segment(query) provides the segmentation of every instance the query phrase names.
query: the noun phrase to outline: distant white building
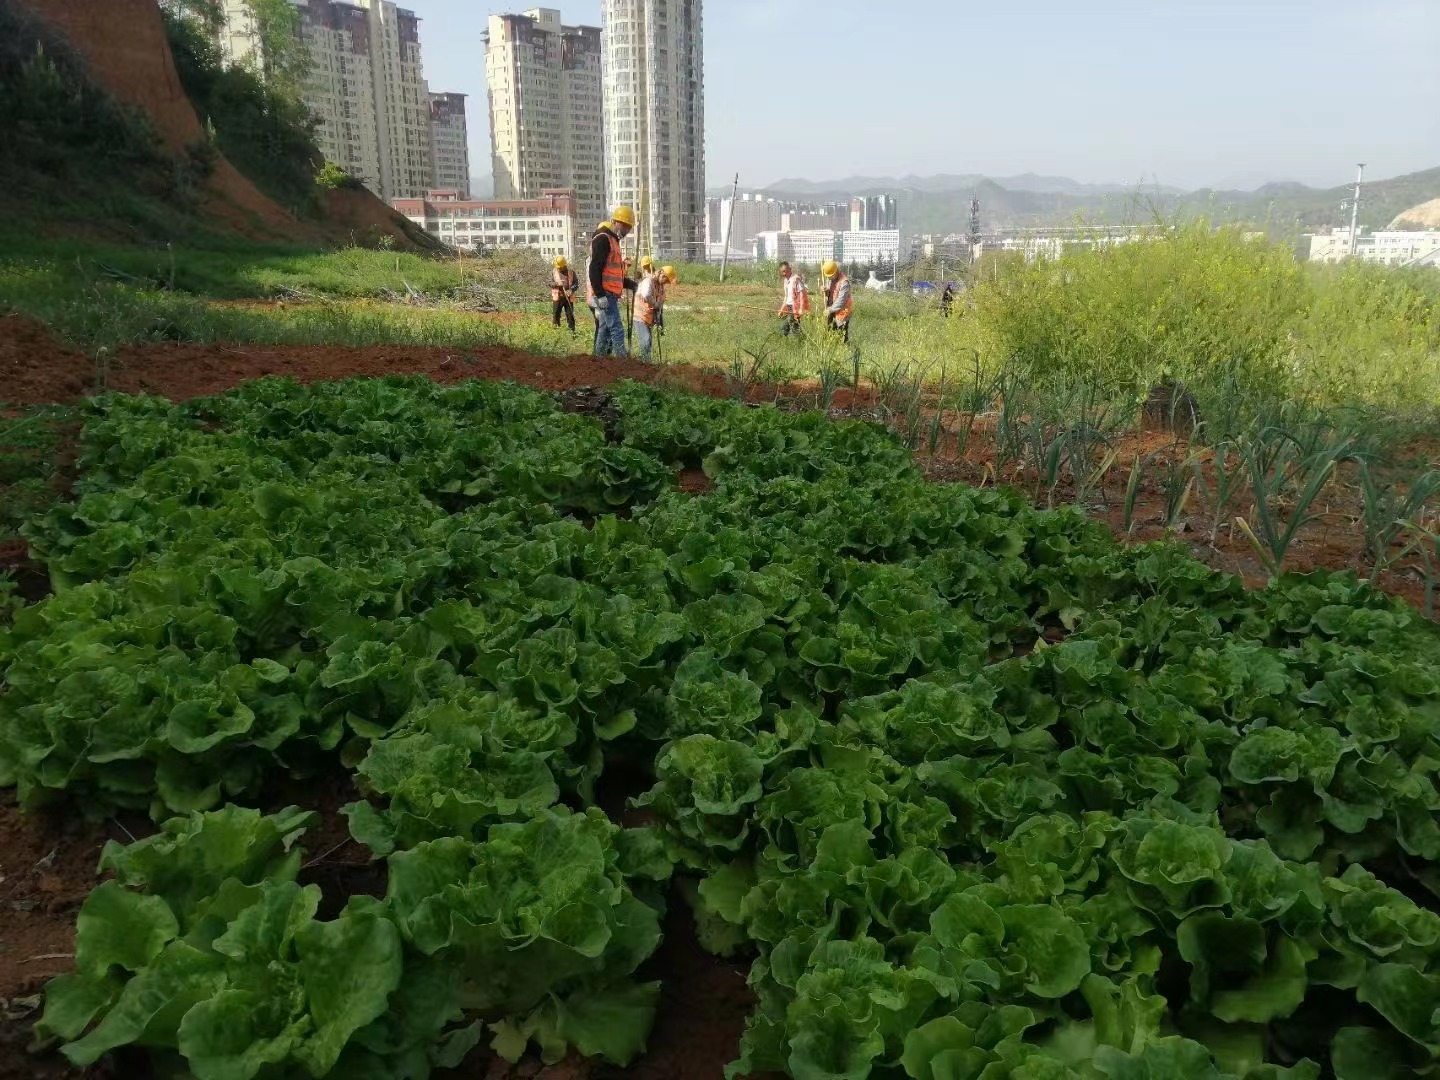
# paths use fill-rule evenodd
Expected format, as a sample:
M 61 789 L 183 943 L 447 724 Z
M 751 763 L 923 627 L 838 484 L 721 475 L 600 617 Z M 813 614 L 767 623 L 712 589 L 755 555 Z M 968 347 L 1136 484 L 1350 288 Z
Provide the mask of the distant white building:
M 302 36 L 311 53 L 312 67 L 303 89 L 303 99 L 318 121 L 316 139 L 324 158 L 339 164 L 383 199 L 416 196 L 434 187 L 429 99 L 422 69 L 419 17 L 387 0 L 297 0 Z
M 1383 231 L 1366 234 L 1362 231 L 1355 239 L 1355 257 L 1363 261 L 1390 266 L 1440 266 L 1440 230 L 1420 231 Z M 1329 232 L 1310 236 L 1309 260 L 1314 262 L 1337 263 L 1350 257 L 1351 239 L 1350 230 L 1337 228 Z
M 893 195 L 882 195 L 851 199 L 849 207 L 849 231 L 890 231 L 899 229 L 897 198 Z
M 769 230 L 758 233 L 753 242 L 754 260 L 774 262 L 787 261 L 812 265 L 839 258 L 839 232 L 827 229 L 787 231 Z
M 221 0 L 218 8 L 220 22 L 216 29 L 222 59 L 227 66 L 259 67 L 261 60 L 261 38 L 258 18 L 249 0 Z M 171 7 L 181 7 L 179 3 L 170 3 Z
M 457 191 L 431 190 L 423 199 L 397 199 L 392 201 L 393 208 L 447 245 L 467 250 L 530 247 L 547 257 L 576 255 L 582 238 L 575 192 L 567 189 L 543 191 L 540 198 L 529 200 L 463 200 Z
M 1022 254 L 1027 261 L 1060 257 L 1068 250 L 1087 248 L 1106 248 L 1162 235 L 1153 231 L 1128 227 L 1115 227 L 1106 230 L 1063 228 L 1036 230 L 1022 230 L 1008 234 L 987 236 L 975 248 L 975 258 L 986 252 L 1002 251 Z
M 874 230 L 840 231 L 829 229 L 810 229 L 806 230 L 767 230 L 757 234 L 752 245 L 753 256 L 758 261 L 789 261 L 807 264 L 815 264 L 831 259 L 850 265 L 883 261 L 893 264 L 900 260 L 902 249 L 900 234 L 897 230 Z
M 705 230 L 707 250 L 722 251 L 728 235 L 731 257 L 740 252 L 750 252 L 754 237 L 762 232 L 782 230 L 783 204 L 772 198 L 747 193 L 736 198 L 711 198 L 706 201 Z
M 900 262 L 902 248 L 899 230 L 870 229 L 866 230 L 849 230 L 840 234 L 840 245 L 841 261 L 847 264 L 862 264 L 881 261 L 893 264 Z

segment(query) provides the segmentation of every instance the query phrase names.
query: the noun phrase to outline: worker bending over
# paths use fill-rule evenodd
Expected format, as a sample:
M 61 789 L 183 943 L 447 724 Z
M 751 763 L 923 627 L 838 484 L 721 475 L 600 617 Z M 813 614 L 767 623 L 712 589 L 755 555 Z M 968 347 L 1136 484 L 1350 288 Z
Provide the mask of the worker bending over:
M 625 329 L 619 305 L 624 291 L 636 289 L 636 282 L 626 277 L 621 242 L 634 228 L 635 216 L 631 207 L 621 205 L 615 208 L 608 221 L 601 223 L 592 236 L 587 274 L 587 300 L 595 313 L 597 322 L 595 353 L 597 357 L 611 355 L 622 358 L 627 357 Z
M 853 307 L 851 288 L 848 277 L 835 261 L 831 260 L 822 264 L 822 275 L 826 280 L 825 290 L 827 327 L 842 333 L 844 342 L 849 343 L 850 319 Z
M 553 326 L 559 329 L 562 311 L 567 320 L 569 330 L 573 334 L 576 329 L 573 303 L 575 294 L 578 289 L 578 276 L 568 265 L 568 260 L 562 256 L 554 259 L 550 289 L 552 302 L 552 312 Z
M 652 262 L 652 268 L 642 276 L 636 291 L 635 312 L 635 330 L 639 345 L 640 359 L 648 360 L 651 356 L 653 338 L 656 333 L 664 333 L 664 306 L 666 295 L 666 286 L 677 281 L 674 267 L 654 268 Z
M 794 272 L 788 262 L 781 262 L 780 267 L 783 288 L 782 303 L 777 313 L 781 318 L 781 332 L 784 337 L 800 331 L 800 320 L 809 310 L 808 289 L 800 275 Z

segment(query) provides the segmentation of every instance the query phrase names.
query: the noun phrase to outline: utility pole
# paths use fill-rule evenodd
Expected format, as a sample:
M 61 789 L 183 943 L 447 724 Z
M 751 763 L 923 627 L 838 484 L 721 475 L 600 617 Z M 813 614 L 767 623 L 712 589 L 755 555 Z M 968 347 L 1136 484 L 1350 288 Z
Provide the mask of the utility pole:
M 1360 207 L 1361 193 L 1365 163 L 1359 163 L 1354 194 L 1352 201 L 1352 216 L 1350 232 L 1349 257 L 1354 258 L 1357 250 L 1358 232 L 1358 215 Z
M 968 237 L 971 249 L 971 258 L 972 264 L 978 257 L 978 252 L 982 239 L 980 213 L 980 204 L 977 196 L 971 199 L 970 214 L 970 229 Z
M 739 176 L 736 172 L 732 186 L 732 194 L 723 232 L 723 241 L 722 260 L 719 279 L 722 284 L 725 280 L 728 264 L 728 254 L 738 191 L 738 182 Z

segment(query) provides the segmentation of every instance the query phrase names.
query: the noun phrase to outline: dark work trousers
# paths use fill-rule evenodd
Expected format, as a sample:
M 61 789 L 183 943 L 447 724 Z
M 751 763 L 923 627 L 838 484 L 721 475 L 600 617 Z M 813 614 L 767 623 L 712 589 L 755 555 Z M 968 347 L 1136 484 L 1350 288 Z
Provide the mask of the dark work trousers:
M 573 301 L 568 295 L 562 295 L 562 299 L 552 302 L 552 314 L 554 327 L 559 329 L 562 311 L 566 318 L 569 330 L 573 333 L 576 328 Z
M 832 330 L 838 331 L 842 333 L 844 343 L 848 345 L 850 340 L 850 320 L 847 318 L 844 322 L 837 321 L 836 316 L 831 313 L 827 313 L 827 327 Z
M 801 333 L 801 327 L 799 318 L 794 314 L 789 311 L 781 315 L 781 330 L 782 336 L 790 336 L 793 334 L 797 335 Z

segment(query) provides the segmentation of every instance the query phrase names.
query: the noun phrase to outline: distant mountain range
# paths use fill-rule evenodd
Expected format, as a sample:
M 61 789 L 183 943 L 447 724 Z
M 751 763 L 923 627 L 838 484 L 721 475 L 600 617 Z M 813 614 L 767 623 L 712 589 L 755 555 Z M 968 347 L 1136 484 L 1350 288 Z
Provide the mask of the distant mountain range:
M 851 177 L 836 181 L 814 182 L 802 179 L 780 180 L 763 190 L 818 196 L 901 191 L 941 194 L 964 191 L 983 183 L 991 183 L 1010 191 L 1043 194 L 1059 194 L 1079 196 L 1093 196 L 1133 191 L 1138 185 L 1082 183 L 1066 177 L 1027 173 L 1006 177 L 989 177 L 979 174 L 940 174 L 926 177 L 910 176 L 899 178 Z M 1179 195 L 1182 189 L 1150 185 L 1146 189 Z
M 1207 188 L 1188 192 L 1160 185 L 1085 184 L 1068 178 L 1026 174 L 1008 177 L 951 174 L 926 177 L 852 177 L 834 181 L 782 180 L 762 190 L 765 195 L 788 200 L 811 201 L 884 193 L 898 194 L 901 231 L 911 234 L 962 232 L 968 227 L 970 198 L 980 198 L 982 225 L 986 230 L 1076 224 L 1119 224 L 1204 216 L 1212 220 L 1246 224 L 1278 234 L 1295 233 L 1348 223 L 1348 212 L 1341 206 L 1351 195 L 1350 185 L 1321 189 L 1290 181 L 1270 182 L 1249 189 L 1256 176 L 1235 177 L 1237 187 L 1221 190 Z M 1369 229 L 1382 228 L 1406 209 L 1440 196 L 1440 167 L 1365 184 L 1360 223 Z M 728 188 L 715 188 L 711 194 L 728 194 Z

